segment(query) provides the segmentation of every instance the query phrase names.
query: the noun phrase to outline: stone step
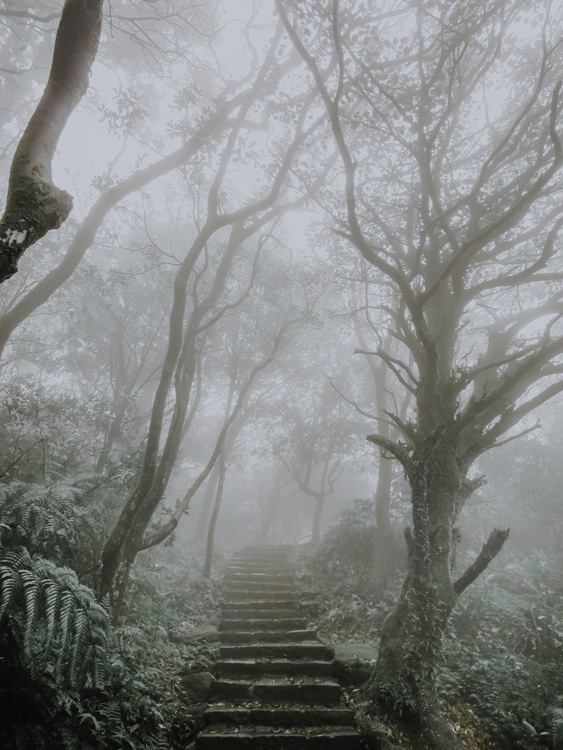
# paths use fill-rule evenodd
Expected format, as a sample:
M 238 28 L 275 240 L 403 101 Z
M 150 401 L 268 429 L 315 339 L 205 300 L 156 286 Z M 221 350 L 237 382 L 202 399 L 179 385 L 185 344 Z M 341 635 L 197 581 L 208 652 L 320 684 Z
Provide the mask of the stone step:
M 247 680 L 219 678 L 213 684 L 211 690 L 211 700 L 248 701 L 256 701 L 267 704 L 292 703 L 327 706 L 338 706 L 341 701 L 341 685 L 332 679 L 308 677 L 300 679 L 281 676 L 261 677 Z
M 333 660 L 333 649 L 325 644 L 317 643 L 289 644 L 266 643 L 265 644 L 239 645 L 225 645 L 220 647 L 220 659 L 246 660 L 251 659 L 300 659 L 323 660 Z
M 274 619 L 270 618 L 261 618 L 255 619 L 238 617 L 233 619 L 225 618 L 219 623 L 219 629 L 221 632 L 232 631 L 246 632 L 250 630 L 256 631 L 291 630 L 305 629 L 307 625 L 307 620 L 303 618 L 290 617 Z
M 234 676 L 241 677 L 268 674 L 272 675 L 281 674 L 288 676 L 319 676 L 330 677 L 333 673 L 333 662 L 326 660 L 302 660 L 296 661 L 288 659 L 269 659 L 263 660 L 241 659 L 239 660 L 221 660 L 216 663 L 215 669 L 222 676 Z
M 282 601 L 295 603 L 299 601 L 299 595 L 295 593 L 291 587 L 268 589 L 259 588 L 253 589 L 246 587 L 237 588 L 233 587 L 226 590 L 226 601 L 229 603 L 236 600 L 244 602 L 248 600 L 255 601 Z
M 257 553 L 256 554 L 235 556 L 231 558 L 230 565 L 262 565 L 271 567 L 278 566 L 284 566 L 288 567 L 294 565 L 288 555 L 268 555 Z
M 265 559 L 273 561 L 286 560 L 290 560 L 294 557 L 289 550 L 273 549 L 267 549 L 244 550 L 234 554 L 231 558 L 231 560 L 244 560 Z
M 365 744 L 356 730 L 350 727 L 313 727 L 284 729 L 277 727 L 266 727 L 258 726 L 241 729 L 226 725 L 214 725 L 202 731 L 198 736 L 195 750 L 361 750 L 365 748 Z
M 261 572 L 244 573 L 236 571 L 226 573 L 223 579 L 224 583 L 229 586 L 248 583 L 253 585 L 258 584 L 262 584 L 267 587 L 277 584 L 293 585 L 294 576 L 290 574 L 268 574 Z
M 269 583 L 262 580 L 253 581 L 243 580 L 227 584 L 225 589 L 227 592 L 250 591 L 260 591 L 272 593 L 275 592 L 282 592 L 295 595 L 298 593 L 293 585 L 288 583 Z
M 252 725 L 285 727 L 324 726 L 339 726 L 354 725 L 354 712 L 349 709 L 337 707 L 327 708 L 296 707 L 252 708 L 241 707 L 234 705 L 222 705 L 220 706 L 212 706 L 205 711 L 205 719 L 207 724 L 233 724 L 239 726 L 247 726 Z
M 284 578 L 289 577 L 294 578 L 294 569 L 288 566 L 282 566 L 278 565 L 272 566 L 266 566 L 262 564 L 250 565 L 243 565 L 231 566 L 225 570 L 225 575 L 232 576 L 247 576 L 251 577 L 263 575 L 262 576 L 272 577 L 279 576 Z
M 295 544 L 283 543 L 278 544 L 274 545 L 267 543 L 261 543 L 259 544 L 255 544 L 247 545 L 244 549 L 240 550 L 238 554 L 242 554 L 248 551 L 284 551 L 287 553 L 294 553 L 298 548 Z
M 225 591 L 225 598 L 224 607 L 229 608 L 233 606 L 248 606 L 260 603 L 260 606 L 265 606 L 267 602 L 271 607 L 272 603 L 276 605 L 291 606 L 295 607 L 300 605 L 300 597 L 293 592 L 285 591 L 271 591 L 273 592 L 261 591 L 241 590 L 239 591 Z
M 294 594 L 292 597 L 288 597 L 284 594 L 273 598 L 257 599 L 251 602 L 243 601 L 238 606 L 253 609 L 291 608 L 295 606 L 297 599 Z M 229 602 L 225 602 L 225 609 L 230 609 L 234 606 Z
M 270 609 L 295 609 L 297 601 L 294 599 L 276 597 L 272 599 L 257 599 L 254 601 L 242 601 L 238 603 L 225 602 L 224 609 L 226 610 L 233 609 L 238 607 L 242 609 L 251 610 Z
M 255 588 L 259 587 L 268 590 L 280 587 L 286 587 L 294 590 L 294 583 L 285 576 L 278 576 L 276 580 L 270 576 L 266 577 L 259 574 L 242 574 L 232 575 L 227 580 L 223 579 L 225 584 L 228 588 L 235 588 L 240 587 Z
M 263 602 L 264 607 L 256 607 L 254 602 L 251 607 L 238 604 L 224 609 L 223 616 L 225 620 L 238 620 L 245 619 L 249 620 L 266 619 L 274 620 L 291 619 L 298 619 L 298 613 L 295 607 L 287 606 L 279 606 L 274 602 Z M 269 605 L 268 609 L 265 605 Z
M 273 576 L 278 575 L 289 575 L 294 576 L 296 570 L 295 566 L 288 562 L 279 562 L 274 561 L 269 563 L 248 561 L 232 561 L 229 565 L 225 567 L 224 571 L 226 575 L 251 573 L 249 574 L 261 574 Z
M 291 556 L 292 550 L 273 547 L 257 547 L 252 549 L 247 548 L 235 553 L 231 559 L 234 560 L 242 558 L 245 559 L 259 557 L 265 557 L 271 559 L 276 559 L 283 558 L 287 559 Z
M 283 630 L 265 631 L 262 630 L 257 632 L 249 629 L 245 631 L 225 631 L 221 637 L 221 642 L 225 644 L 248 643 L 287 642 L 287 643 L 308 642 L 308 641 L 317 642 L 318 638 L 317 632 L 313 630 L 295 630 L 287 631 Z
M 343 691 L 333 676 L 333 648 L 319 642 L 316 631 L 309 628 L 307 619 L 299 614 L 299 596 L 294 586 L 293 547 L 272 547 L 256 546 L 244 550 L 234 556 L 224 578 L 226 597 L 220 626 L 221 646 L 215 672 L 220 676 L 211 687 L 211 703 L 204 714 L 208 726 L 197 736 L 196 750 L 348 750 L 361 750 L 365 744 L 353 726 L 353 712 L 341 705 Z

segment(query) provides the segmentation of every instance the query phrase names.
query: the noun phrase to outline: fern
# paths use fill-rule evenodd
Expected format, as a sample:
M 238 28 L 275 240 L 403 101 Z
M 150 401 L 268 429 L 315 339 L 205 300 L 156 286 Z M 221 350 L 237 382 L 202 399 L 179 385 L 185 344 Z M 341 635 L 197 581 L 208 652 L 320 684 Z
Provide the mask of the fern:
M 107 675 L 107 653 L 110 637 L 110 626 L 108 616 L 89 589 L 80 583 L 72 569 L 58 567 L 49 560 L 31 556 L 26 548 L 18 547 L 6 551 L 0 548 L 0 623 L 10 630 L 15 641 L 21 645 L 23 659 L 41 663 L 46 668 L 53 668 L 56 679 L 72 686 L 90 685 L 99 687 Z
M 85 476 L 75 478 L 72 484 L 62 481 L 50 484 L 27 484 L 19 482 L 13 482 L 7 485 L 0 485 L 0 518 L 3 528 L 3 539 L 13 544 L 26 547 L 30 552 L 39 554 L 60 564 L 71 559 L 77 553 L 81 534 L 87 531 L 89 510 L 80 507 L 79 501 L 84 491 L 84 484 L 90 481 L 92 477 Z

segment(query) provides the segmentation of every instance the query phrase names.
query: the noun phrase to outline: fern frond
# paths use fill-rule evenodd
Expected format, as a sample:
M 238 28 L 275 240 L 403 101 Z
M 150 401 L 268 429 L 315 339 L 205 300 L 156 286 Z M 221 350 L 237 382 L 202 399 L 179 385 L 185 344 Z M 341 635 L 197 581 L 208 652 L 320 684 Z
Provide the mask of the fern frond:
M 87 650 L 87 615 L 84 609 L 78 607 L 75 611 L 72 638 L 72 652 L 69 670 L 69 676 L 71 685 L 76 685 L 78 682 L 78 675 L 80 668 L 85 662 L 85 653 Z
M 74 611 L 74 598 L 71 591 L 63 591 L 60 611 L 59 624 L 60 640 L 59 647 L 60 651 L 56 670 L 58 675 L 62 675 L 62 669 L 63 659 L 67 651 Z
M 57 617 L 60 603 L 59 589 L 54 581 L 48 578 L 43 578 L 42 583 L 45 605 L 45 612 L 47 623 L 47 634 L 45 648 L 50 649 L 56 630 Z
M 6 612 L 10 609 L 18 591 L 21 587 L 20 579 L 16 572 L 12 567 L 3 564 L 0 568 L 0 623 Z
M 33 572 L 24 569 L 19 571 L 19 575 L 21 580 L 25 599 L 25 606 L 26 612 L 24 638 L 24 645 L 27 655 L 31 655 L 31 638 L 34 624 L 39 608 L 39 603 L 41 592 L 37 576 Z

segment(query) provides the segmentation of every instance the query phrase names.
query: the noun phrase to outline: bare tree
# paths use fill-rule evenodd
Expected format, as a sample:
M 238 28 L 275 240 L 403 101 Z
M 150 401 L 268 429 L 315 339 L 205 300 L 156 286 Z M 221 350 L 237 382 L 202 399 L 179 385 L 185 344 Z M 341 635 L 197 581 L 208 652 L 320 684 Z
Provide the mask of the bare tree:
M 289 379 L 282 394 L 283 402 L 275 401 L 276 416 L 270 427 L 270 438 L 274 456 L 282 463 L 288 476 L 292 478 L 300 493 L 311 499 L 313 506 L 310 542 L 316 545 L 320 542 L 323 513 L 327 498 L 334 493 L 337 484 L 351 459 L 350 445 L 357 425 L 348 418 L 337 395 L 324 376 L 324 384 L 319 386 L 317 377 L 311 382 L 307 382 L 302 378 L 293 382 Z
M 408 2 L 391 11 L 386 3 L 375 4 L 371 14 L 354 11 L 354 5 L 334 0 L 327 9 L 276 0 L 277 7 L 290 38 L 306 64 L 328 114 L 345 175 L 344 210 L 333 209 L 337 233 L 358 250 L 382 285 L 374 303 L 387 313 L 388 329 L 399 347 L 393 352 L 382 348 L 377 351 L 403 389 L 412 394 L 414 409 L 405 419 L 394 409 L 388 414 L 401 436 L 398 440 L 380 433 L 367 438 L 401 464 L 411 487 L 412 529 L 407 529 L 408 571 L 396 609 L 385 622 L 378 662 L 367 690 L 379 707 L 392 716 L 412 720 L 433 748 L 448 750 L 462 745 L 442 717 L 434 683 L 434 670 L 447 620 L 460 595 L 484 570 L 504 546 L 509 530 L 494 529 L 473 563 L 462 572 L 454 569 L 458 514 L 484 478 L 468 473 L 482 453 L 517 436 L 513 429 L 523 420 L 522 434 L 535 427 L 525 421 L 535 408 L 562 391 L 561 248 L 557 239 L 562 220 L 560 202 L 551 198 L 561 188 L 558 174 L 563 161 L 563 148 L 556 128 L 560 109 L 561 31 L 550 11 L 527 46 L 514 43 L 521 15 L 538 10 L 518 0 L 489 0 L 485 2 Z M 338 70 L 328 78 L 324 73 L 336 57 Z M 502 105 L 498 102 L 500 78 L 503 82 Z M 388 288 L 400 305 L 389 304 Z
M 203 250 L 219 231 L 229 228 L 229 240 L 210 293 L 216 301 L 224 285 L 236 252 L 244 241 L 278 217 L 280 208 L 275 205 L 294 159 L 302 144 L 318 127 L 319 121 L 314 121 L 305 128 L 309 107 L 305 105 L 295 125 L 293 138 L 262 195 L 233 210 L 221 210 L 221 192 L 225 175 L 241 133 L 245 131 L 252 102 L 248 102 L 239 112 L 219 159 L 216 172 L 207 195 L 205 218 L 190 248 L 177 272 L 174 284 L 174 299 L 170 316 L 168 346 L 152 409 L 143 470 L 138 485 L 127 502 L 104 550 L 101 594 L 110 596 L 117 617 L 123 600 L 131 565 L 138 551 L 144 546 L 143 535 L 161 500 L 179 451 L 195 367 L 195 344 L 198 331 L 212 307 L 209 303 L 196 307 L 185 323 L 188 281 Z M 162 450 L 161 443 L 169 391 L 173 384 L 175 395 L 174 411 Z M 296 202 L 291 200 L 284 205 L 285 211 Z M 271 60 L 264 64 L 269 67 Z

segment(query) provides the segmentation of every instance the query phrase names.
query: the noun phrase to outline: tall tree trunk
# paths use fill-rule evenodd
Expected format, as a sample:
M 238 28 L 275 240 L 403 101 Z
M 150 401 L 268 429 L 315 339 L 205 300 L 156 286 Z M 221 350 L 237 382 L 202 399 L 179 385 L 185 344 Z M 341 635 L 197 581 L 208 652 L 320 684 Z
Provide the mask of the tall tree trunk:
M 373 590 L 377 602 L 384 597 L 388 579 L 394 564 L 394 541 L 390 518 L 390 506 L 393 471 L 392 461 L 380 450 L 378 469 L 378 477 L 375 495 L 375 513 L 376 529 L 372 562 L 373 566 L 372 572 Z M 393 434 L 387 421 L 384 417 L 389 407 L 389 387 L 387 382 L 388 366 L 384 361 L 376 365 L 374 355 L 369 353 L 364 357 L 373 377 L 375 401 L 378 416 L 382 418 L 378 425 L 378 434 L 384 438 L 391 438 Z M 354 325 L 358 341 L 364 352 L 369 350 L 362 328 L 358 320 L 354 318 Z M 386 350 L 392 349 L 394 339 L 388 331 L 384 344 Z
M 410 723 L 425 736 L 434 750 L 448 750 L 462 747 L 446 721 L 442 718 L 434 680 L 436 661 L 440 653 L 443 633 L 449 616 L 457 599 L 451 576 L 452 535 L 457 496 L 461 485 L 461 480 L 455 459 L 455 453 L 439 444 L 435 447 L 433 460 L 428 460 L 422 451 L 420 460 L 413 454 L 413 465 L 419 465 L 410 474 L 413 510 L 413 532 L 407 534 L 408 570 L 397 606 L 384 623 L 377 666 L 368 686 L 369 692 L 383 710 Z
M 205 529 L 208 528 L 213 506 L 213 499 L 215 495 L 219 476 L 219 466 L 216 464 L 209 477 L 203 499 L 201 505 L 196 529 L 192 537 L 192 542 L 198 544 L 203 540 Z
M 392 461 L 380 454 L 378 480 L 375 495 L 375 519 L 376 523 L 375 544 L 373 552 L 373 591 L 377 601 L 381 600 L 385 593 L 388 579 L 394 565 L 394 540 L 390 517 L 390 500 L 393 471 Z
M 104 469 L 110 460 L 112 450 L 115 442 L 120 436 L 127 407 L 127 403 L 125 400 L 117 409 L 111 422 L 103 443 L 95 468 L 95 473 L 102 473 Z
M 224 484 L 226 472 L 226 466 L 224 456 L 222 452 L 219 458 L 219 468 L 217 489 L 213 511 L 210 521 L 207 538 L 206 557 L 203 572 L 204 577 L 209 578 L 211 574 L 214 545 L 214 539 L 215 531 L 223 496 Z
M 494 530 L 474 564 L 455 583 L 452 578 L 452 561 L 455 544 L 454 523 L 466 490 L 465 476 L 459 468 L 451 436 L 446 433 L 437 441 L 430 437 L 424 446 L 414 451 L 409 479 L 411 485 L 413 512 L 413 531 L 407 530 L 408 570 L 396 608 L 386 619 L 382 632 L 380 650 L 375 670 L 366 687 L 367 693 L 383 712 L 408 723 L 425 738 L 433 750 L 459 750 L 464 747 L 442 715 L 434 679 L 435 669 L 441 653 L 443 635 L 448 619 L 459 596 L 499 552 L 509 532 Z
M 325 495 L 315 498 L 315 509 L 313 519 L 311 542 L 314 546 L 320 544 L 321 534 L 321 522 L 324 505 Z

